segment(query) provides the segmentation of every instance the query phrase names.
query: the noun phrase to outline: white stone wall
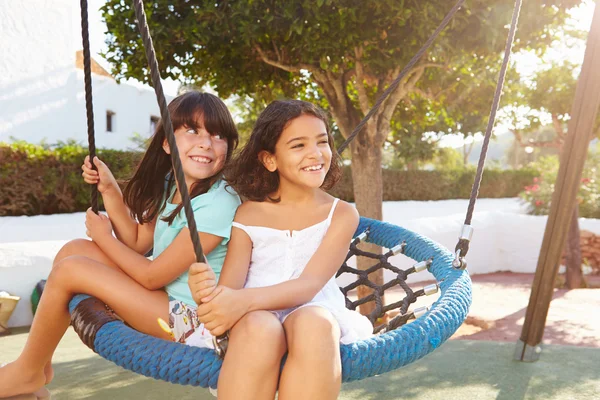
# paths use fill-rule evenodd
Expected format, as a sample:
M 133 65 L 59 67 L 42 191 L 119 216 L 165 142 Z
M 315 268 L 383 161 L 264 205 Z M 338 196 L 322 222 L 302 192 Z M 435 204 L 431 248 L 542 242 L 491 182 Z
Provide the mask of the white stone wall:
M 59 250 L 67 241 L 77 238 L 85 238 L 84 213 L 45 215 L 31 217 L 0 217 L 0 289 L 21 297 L 16 310 L 9 322 L 9 326 L 29 325 L 32 319 L 30 297 L 32 291 L 38 281 L 47 277 L 51 269 L 52 261 Z M 534 273 L 537 264 L 547 217 L 525 215 L 522 206 L 517 199 L 479 199 L 473 219 L 475 233 L 467 259 L 470 274 L 480 274 L 501 271 L 510 271 L 520 273 Z M 425 202 L 408 201 L 400 202 L 383 202 L 384 221 L 402 226 L 427 237 L 450 249 L 454 249 L 468 203 L 467 199 Z M 580 227 L 600 235 L 600 219 L 580 219 Z M 409 268 L 413 262 L 409 259 L 400 255 L 392 258 L 392 264 L 402 268 Z M 409 283 L 431 279 L 431 275 L 424 271 L 411 276 Z M 353 281 L 353 277 L 344 274 L 338 278 L 339 285 L 346 285 Z M 386 281 L 395 278 L 387 270 L 384 277 Z
M 135 147 L 134 143 L 130 139 L 135 133 L 145 136 L 150 136 L 150 116 L 160 117 L 160 112 L 153 88 L 140 88 L 125 84 L 119 84 L 112 79 L 104 76 L 94 75 L 92 85 L 94 109 L 94 119 L 96 146 L 100 148 L 125 149 Z M 85 93 L 82 70 L 76 70 L 76 100 L 73 106 L 73 125 L 65 125 L 62 135 L 81 141 L 83 145 L 87 145 L 87 125 L 85 103 Z M 113 118 L 112 132 L 106 132 L 106 114 L 108 110 L 114 112 Z M 167 102 L 173 97 L 167 96 Z
M 78 2 L 70 0 L 38 0 L 18 1 L 0 0 L 0 141 L 10 141 L 11 137 L 35 143 L 45 140 L 49 144 L 73 139 L 87 146 L 87 131 L 83 71 L 75 69 L 75 52 L 81 40 L 72 34 L 79 23 Z M 94 116 L 97 147 L 126 149 L 134 146 L 130 139 L 135 133 L 149 135 L 150 116 L 160 116 L 153 89 L 149 88 L 139 88 L 124 84 L 120 85 L 108 77 L 93 75 Z M 113 132 L 106 132 L 106 110 L 115 112 Z

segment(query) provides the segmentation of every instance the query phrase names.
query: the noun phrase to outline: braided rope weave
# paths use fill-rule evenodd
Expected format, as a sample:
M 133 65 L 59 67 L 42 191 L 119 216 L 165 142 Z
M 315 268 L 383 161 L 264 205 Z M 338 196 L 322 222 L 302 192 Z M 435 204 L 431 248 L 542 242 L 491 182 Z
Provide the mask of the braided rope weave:
M 92 165 L 92 169 L 97 170 L 93 160 L 96 155 L 94 123 L 93 104 L 92 83 L 91 70 L 91 60 L 89 40 L 88 5 L 87 0 L 80 0 L 82 34 L 83 56 L 86 113 L 88 138 L 88 145 L 90 160 Z M 91 185 L 91 190 L 90 194 L 91 198 L 91 209 L 97 214 L 99 209 L 98 202 L 98 194 L 97 185 Z
M 344 382 L 358 380 L 397 369 L 425 356 L 438 347 L 454 333 L 466 318 L 471 301 L 471 281 L 466 271 L 457 270 L 452 267 L 453 254 L 442 246 L 422 236 L 394 225 L 362 217 L 356 234 L 369 230 L 368 242 L 389 248 L 405 242 L 404 254 L 417 261 L 433 260 L 429 269 L 439 283 L 441 295 L 428 312 L 413 322 L 369 339 L 341 346 L 342 378 Z M 89 320 L 84 323 L 79 314 L 86 311 L 78 304 L 89 296 L 78 295 L 70 303 L 70 309 L 75 330 L 83 337 L 92 330 L 95 335 L 93 350 L 103 357 L 126 369 L 153 378 L 179 384 L 216 388 L 221 362 L 213 350 L 193 347 L 152 337 L 136 331 L 119 321 L 107 322 L 96 330 L 89 327 L 98 321 Z
M 437 284 L 415 291 L 408 286 L 407 281 L 409 275 L 430 266 L 432 259 L 417 264 L 406 270 L 400 269 L 390 263 L 389 257 L 398 254 L 403 254 L 407 243 L 403 242 L 384 254 L 367 252 L 359 249 L 358 245 L 363 234 L 366 238 L 369 232 L 365 231 L 350 244 L 350 249 L 345 261 L 337 273 L 336 278 L 345 273 L 356 275 L 356 280 L 347 286 L 340 288 L 345 297 L 347 309 L 356 310 L 358 306 L 370 302 L 374 302 L 376 307 L 366 316 L 374 327 L 374 334 L 386 330 L 393 330 L 417 316 L 413 313 L 409 313 L 408 308 L 411 304 L 416 302 L 418 297 L 437 293 L 438 289 Z M 386 291 L 392 289 L 398 285 L 407 294 L 402 300 L 387 305 L 383 305 L 383 297 Z M 377 261 L 377 263 L 364 270 L 359 269 L 348 266 L 347 261 L 354 256 L 366 257 Z M 370 275 L 383 268 L 395 274 L 395 278 L 390 280 L 383 285 L 378 285 L 369 279 Z M 371 294 L 354 301 L 350 300 L 349 293 L 359 286 L 366 286 L 373 290 Z M 390 310 L 399 309 L 399 315 L 386 324 L 379 324 L 379 318 L 384 317 Z

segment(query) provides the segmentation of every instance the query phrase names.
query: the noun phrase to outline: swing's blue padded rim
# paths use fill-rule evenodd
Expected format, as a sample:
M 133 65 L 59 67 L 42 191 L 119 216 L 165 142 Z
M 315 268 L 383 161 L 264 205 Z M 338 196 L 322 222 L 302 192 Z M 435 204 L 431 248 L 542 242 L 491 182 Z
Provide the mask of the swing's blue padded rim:
M 361 217 L 356 236 L 369 227 L 368 241 L 390 249 L 401 242 L 406 241 L 405 255 L 416 261 L 423 261 L 433 258 L 430 271 L 439 283 L 441 295 L 427 313 L 413 322 L 404 325 L 395 330 L 347 345 L 341 345 L 342 375 L 343 382 L 355 381 L 394 370 L 418 360 L 436 349 L 458 329 L 466 317 L 471 303 L 471 281 L 467 272 L 454 269 L 452 265 L 453 255 L 450 251 L 432 240 L 395 225 Z M 212 350 L 193 347 L 152 337 L 138 332 L 118 320 L 106 324 L 99 329 L 94 342 L 95 350 L 100 356 L 136 373 L 177 384 L 216 388 L 219 373 L 222 362 Z M 76 295 L 68 305 L 71 313 L 75 308 L 88 295 Z

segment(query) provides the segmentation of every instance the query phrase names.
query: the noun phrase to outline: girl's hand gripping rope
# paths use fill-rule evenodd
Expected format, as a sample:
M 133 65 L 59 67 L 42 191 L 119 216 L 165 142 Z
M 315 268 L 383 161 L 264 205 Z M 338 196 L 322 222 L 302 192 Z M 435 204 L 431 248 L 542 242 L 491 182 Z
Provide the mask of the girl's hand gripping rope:
M 210 295 L 216 289 L 216 275 L 210 266 L 206 263 L 195 263 L 190 266 L 188 274 L 188 284 L 191 291 L 192 297 L 197 304 L 201 304 L 202 299 Z
M 85 234 L 93 240 L 96 240 L 102 236 L 108 235 L 112 235 L 112 225 L 109 218 L 105 215 L 101 213 L 97 214 L 94 213 L 91 208 L 88 208 L 86 215 L 86 220 L 85 224 L 87 230 Z
M 91 184 L 98 184 L 98 190 L 102 195 L 118 187 L 117 182 L 109 168 L 97 157 L 94 158 L 94 164 L 98 170 L 93 169 L 88 155 L 86 157 L 82 166 L 82 175 L 86 183 Z
M 188 282 L 194 301 L 199 305 L 209 300 L 217 294 L 216 287 L 216 275 L 210 266 L 205 263 L 195 263 L 191 265 L 188 274 Z M 228 342 L 228 336 L 226 332 L 217 332 L 219 333 L 210 332 L 214 334 L 213 342 L 217 355 L 222 359 L 223 359 L 227 350 Z M 205 328 L 208 329 L 208 328 L 205 324 Z
M 219 336 L 224 334 L 230 329 L 249 311 L 250 307 L 249 299 L 246 295 L 247 293 L 244 289 L 236 290 L 223 286 L 218 286 L 209 296 L 202 299 L 202 304 L 200 304 L 197 310 L 198 318 L 210 332 L 214 336 Z

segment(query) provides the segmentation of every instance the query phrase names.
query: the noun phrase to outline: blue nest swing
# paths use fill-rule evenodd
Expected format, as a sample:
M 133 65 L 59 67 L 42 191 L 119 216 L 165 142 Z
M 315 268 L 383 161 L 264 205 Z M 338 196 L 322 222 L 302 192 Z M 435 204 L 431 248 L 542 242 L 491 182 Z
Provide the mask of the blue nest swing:
M 369 231 L 367 242 L 392 249 L 400 245 L 405 255 L 417 261 L 416 267 L 405 270 L 396 269 L 397 279 L 406 280 L 406 275 L 426 267 L 439 283 L 440 297 L 427 312 L 412 322 L 365 340 L 341 346 L 342 378 L 345 383 L 388 372 L 411 363 L 436 349 L 455 332 L 465 319 L 471 303 L 471 281 L 467 272 L 453 267 L 454 255 L 442 246 L 422 236 L 394 225 L 362 217 L 357 232 Z M 129 327 L 121 321 L 100 301 L 85 295 L 78 295 L 70 303 L 73 325 L 85 344 L 101 356 L 124 368 L 146 376 L 179 384 L 207 387 L 216 387 L 222 361 L 213 350 L 187 346 L 183 344 L 167 341 L 143 334 Z M 420 314 L 406 311 L 391 320 L 389 324 L 404 322 Z M 373 294 L 381 296 L 385 289 L 378 286 Z M 417 298 L 418 292 L 412 292 Z
M 472 232 L 470 224 L 485 162 L 485 150 L 490 139 L 515 32 L 521 0 L 517 0 L 502 67 L 493 102 L 480 160 L 463 229 L 454 253 L 425 237 L 394 225 L 362 217 L 346 261 L 354 255 L 371 258 L 378 261 L 368 270 L 359 270 L 344 264 L 337 274 L 349 273 L 357 275 L 357 281 L 341 289 L 346 297 L 347 307 L 351 309 L 369 301 L 375 302 L 375 309 L 368 317 L 374 325 L 375 337 L 341 346 L 342 378 L 344 382 L 355 381 L 397 369 L 423 357 L 437 348 L 457 330 L 466 318 L 471 302 L 471 281 L 467 272 L 464 257 L 467 253 Z M 163 340 L 143 334 L 129 327 L 102 302 L 86 295 L 76 295 L 69 304 L 73 326 L 85 344 L 101 356 L 128 370 L 150 377 L 178 384 L 216 388 L 222 360 L 215 351 Z M 141 0 L 133 1 L 161 113 L 170 147 L 176 150 L 171 122 L 161 84 L 158 66 Z M 385 92 L 340 148 L 340 153 L 358 133 L 383 102 L 415 64 L 466 0 L 459 0 L 425 44 Z M 81 0 L 86 90 L 86 104 L 88 112 L 88 135 L 90 139 L 90 158 L 95 153 L 93 126 L 90 61 L 87 25 L 87 0 Z M 204 260 L 186 188 L 184 184 L 180 189 L 198 261 Z M 415 291 L 406 284 L 407 275 L 425 270 L 426 268 L 438 283 Z M 409 306 L 420 296 L 435 293 L 439 289 L 440 297 L 430 308 L 409 310 Z M 382 298 L 386 290 L 400 286 L 407 294 L 400 302 L 383 306 Z M 367 275 L 382 268 L 392 272 L 396 277 L 380 287 L 369 280 Z M 401 253 L 417 262 L 406 270 L 395 267 L 387 260 L 392 256 Z M 361 285 L 369 287 L 374 291 L 368 297 L 352 302 L 347 297 L 349 291 Z M 375 254 L 359 250 L 357 246 L 362 240 L 391 250 L 383 254 Z M 185 182 L 177 151 L 171 153 L 176 182 Z M 386 324 L 377 325 L 378 319 L 393 309 L 399 309 L 399 314 Z M 97 193 L 92 193 L 92 208 L 97 211 Z

